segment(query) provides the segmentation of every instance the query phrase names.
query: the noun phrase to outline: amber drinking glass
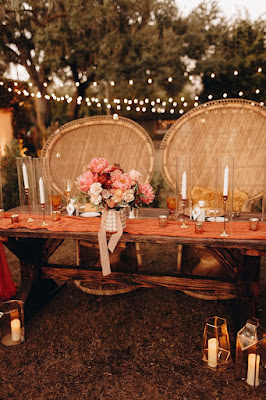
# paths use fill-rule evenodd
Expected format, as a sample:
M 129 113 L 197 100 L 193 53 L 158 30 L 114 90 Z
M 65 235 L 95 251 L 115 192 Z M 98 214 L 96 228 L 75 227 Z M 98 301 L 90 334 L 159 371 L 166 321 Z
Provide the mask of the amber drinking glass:
M 61 204 L 61 195 L 57 194 L 52 194 L 51 198 L 52 200 L 52 204 L 53 210 L 57 211 Z
M 168 219 L 176 219 L 177 204 L 177 200 L 176 196 L 172 195 L 170 195 L 166 197 L 167 207 L 169 210 L 169 214 Z

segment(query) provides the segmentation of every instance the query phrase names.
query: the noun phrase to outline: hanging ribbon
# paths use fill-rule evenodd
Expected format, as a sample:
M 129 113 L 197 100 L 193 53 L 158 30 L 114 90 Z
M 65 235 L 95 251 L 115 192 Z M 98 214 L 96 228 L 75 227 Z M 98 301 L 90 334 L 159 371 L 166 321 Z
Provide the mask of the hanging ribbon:
M 117 231 L 111 236 L 107 246 L 106 229 L 106 219 L 108 210 L 104 210 L 102 213 L 102 217 L 101 224 L 98 234 L 99 250 L 103 276 L 109 275 L 111 272 L 109 257 L 108 249 L 113 253 L 117 244 L 120 239 L 122 235 L 123 231 L 120 215 L 119 211 L 111 210 L 115 212 L 116 220 Z

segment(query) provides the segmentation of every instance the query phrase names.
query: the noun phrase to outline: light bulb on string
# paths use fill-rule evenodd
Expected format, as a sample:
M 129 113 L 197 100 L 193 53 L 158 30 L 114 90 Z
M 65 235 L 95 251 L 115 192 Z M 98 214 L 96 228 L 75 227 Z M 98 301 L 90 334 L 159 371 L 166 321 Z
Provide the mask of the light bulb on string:
M 153 84 L 151 83 L 153 82 L 151 78 L 149 78 L 148 81 L 149 84 Z
M 170 78 L 169 76 L 168 81 L 170 84 L 173 80 L 173 78 L 171 77 Z
M 185 99 L 185 97 L 181 97 L 181 98 L 182 103 Z
M 180 114 L 183 114 L 184 112 L 183 108 L 182 110 L 181 108 L 179 111 Z
M 226 98 L 227 97 L 227 93 L 223 93 L 223 98 Z
M 260 92 L 259 88 L 258 90 L 257 88 L 255 91 L 256 94 L 259 94 Z
M 212 94 L 208 95 L 208 99 L 210 100 L 214 97 L 211 95 Z
M 257 69 L 258 73 L 261 73 L 262 72 L 262 68 L 260 67 Z
M 134 83 L 132 79 L 130 80 L 129 81 L 129 85 L 133 85 L 133 83 Z
M 236 70 L 234 70 L 234 76 L 237 76 L 238 75 L 238 71 Z
M 214 77 L 215 79 L 215 73 L 211 73 L 210 77 L 213 79 Z
M 194 98 L 197 102 L 199 100 L 199 96 L 195 96 L 195 98 Z
M 174 114 L 175 110 L 174 112 L 174 109 L 170 109 L 170 114 Z
M 238 93 L 240 97 L 243 96 L 244 92 L 243 94 L 243 91 L 241 91 Z

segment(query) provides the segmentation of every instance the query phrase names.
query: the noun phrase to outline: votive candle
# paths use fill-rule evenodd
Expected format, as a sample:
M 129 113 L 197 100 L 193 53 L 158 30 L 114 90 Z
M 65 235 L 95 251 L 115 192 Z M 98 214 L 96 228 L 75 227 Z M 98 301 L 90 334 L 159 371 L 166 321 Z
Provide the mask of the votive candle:
M 248 356 L 248 362 L 247 377 L 246 381 L 248 385 L 253 386 L 258 386 L 259 384 L 259 372 L 260 356 L 253 353 L 250 353 Z
M 16 318 L 11 321 L 11 336 L 13 341 L 16 342 L 20 341 L 21 339 L 21 324 L 19 319 L 17 318 Z
M 218 347 L 218 341 L 216 338 L 212 338 L 208 340 L 208 366 L 213 368 L 217 367 L 217 363 Z

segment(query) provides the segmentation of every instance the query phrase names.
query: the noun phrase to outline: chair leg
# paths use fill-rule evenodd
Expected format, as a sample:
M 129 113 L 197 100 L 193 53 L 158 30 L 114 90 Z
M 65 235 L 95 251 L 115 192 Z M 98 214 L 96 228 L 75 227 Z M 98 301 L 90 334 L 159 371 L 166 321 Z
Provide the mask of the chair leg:
M 142 259 L 140 247 L 140 243 L 135 242 L 135 247 L 137 262 L 138 266 L 138 270 L 141 271 L 142 269 Z
M 177 250 L 177 273 L 180 274 L 181 274 L 182 271 L 181 270 L 182 255 L 183 249 L 183 245 L 179 244 L 178 243 Z

